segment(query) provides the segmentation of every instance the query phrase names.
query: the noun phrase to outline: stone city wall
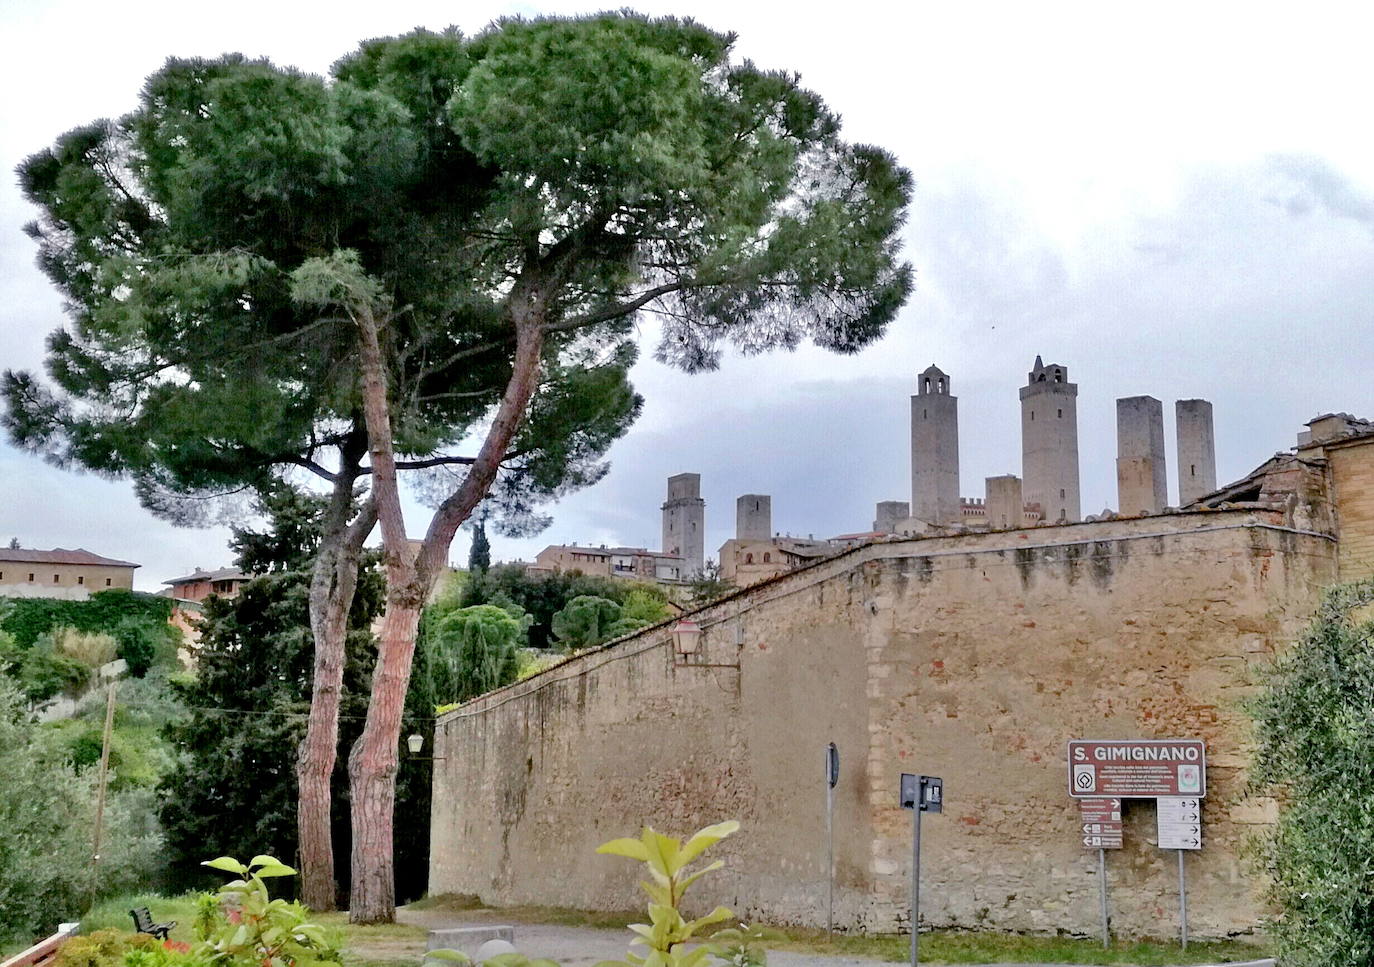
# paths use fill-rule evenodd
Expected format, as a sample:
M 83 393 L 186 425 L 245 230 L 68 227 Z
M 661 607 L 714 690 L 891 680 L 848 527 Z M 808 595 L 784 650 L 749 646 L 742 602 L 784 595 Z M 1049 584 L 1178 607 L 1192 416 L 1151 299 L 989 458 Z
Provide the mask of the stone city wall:
M 1306 621 L 1319 587 L 1335 574 L 1333 540 L 1284 528 L 1279 515 L 1219 511 L 867 545 L 739 593 L 692 616 L 706 628 L 695 666 L 674 661 L 668 625 L 646 630 L 479 699 L 441 718 L 437 735 L 430 892 L 479 894 L 486 902 L 624 910 L 640 906 L 634 863 L 593 853 L 597 844 L 648 824 L 679 835 L 728 817 L 741 820 L 742 831 L 716 849 L 728 866 L 693 887 L 698 908 L 725 902 L 742 915 L 776 922 L 825 923 L 823 749 L 834 740 L 842 753 L 836 800 L 836 919 L 843 927 L 890 931 L 906 926 L 911 813 L 896 807 L 899 772 L 924 772 L 945 778 L 946 812 L 924 822 L 923 914 L 927 924 L 1092 934 L 1098 923 L 1096 854 L 1081 847 L 1076 805 L 1068 798 L 1064 743 L 1071 738 L 1196 737 L 1208 742 L 1205 850 L 1188 858 L 1192 930 L 1200 936 L 1250 931 L 1264 911 L 1241 853 L 1248 835 L 1272 816 L 1272 804 L 1244 796 L 1247 726 L 1240 704 L 1252 687 L 1251 663 L 1265 659 Z M 1154 805 L 1145 800 L 1126 809 L 1126 848 L 1109 856 L 1114 926 L 1126 934 L 1159 935 L 1174 931 L 1176 859 L 1154 848 Z

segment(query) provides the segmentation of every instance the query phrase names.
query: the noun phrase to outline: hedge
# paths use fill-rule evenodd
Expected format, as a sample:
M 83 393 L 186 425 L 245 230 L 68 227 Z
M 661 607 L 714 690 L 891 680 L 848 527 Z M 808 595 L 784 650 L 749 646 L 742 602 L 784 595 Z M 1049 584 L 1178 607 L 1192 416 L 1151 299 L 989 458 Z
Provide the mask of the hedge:
M 110 589 L 94 593 L 85 601 L 38 598 L 0 598 L 0 629 L 11 633 L 20 647 L 27 648 L 43 633 L 57 627 L 73 627 L 80 631 L 111 633 L 126 618 L 144 619 L 165 624 L 170 619 L 172 606 L 171 598 L 120 589 Z

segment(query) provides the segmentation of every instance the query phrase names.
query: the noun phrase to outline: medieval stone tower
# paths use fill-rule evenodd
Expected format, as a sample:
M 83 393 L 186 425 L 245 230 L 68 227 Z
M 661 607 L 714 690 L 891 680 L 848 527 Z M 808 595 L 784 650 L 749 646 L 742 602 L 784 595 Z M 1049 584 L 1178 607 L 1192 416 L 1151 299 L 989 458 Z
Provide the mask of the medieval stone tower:
M 700 496 L 700 473 L 682 473 L 668 478 L 668 499 L 662 506 L 662 547 L 665 552 L 683 558 L 682 577 L 688 578 L 701 573 L 704 568 L 704 501 Z
M 1216 489 L 1216 464 L 1212 404 L 1204 399 L 1176 400 L 1177 455 L 1179 492 L 1179 506 L 1185 506 Z
M 767 495 L 753 494 L 745 494 L 737 498 L 737 516 L 736 539 L 740 541 L 751 540 L 768 540 L 772 537 L 771 510 L 771 497 Z
M 1075 522 L 1081 520 L 1076 404 L 1077 386 L 1067 380 L 1067 368 L 1060 364 L 1045 365 L 1037 355 L 1026 386 L 1021 388 L 1024 498 L 1026 502 L 1039 504 L 1045 521 Z
M 917 395 L 911 397 L 911 442 L 912 498 L 910 512 L 913 517 L 930 523 L 953 524 L 960 522 L 957 399 L 952 395 L 949 377 L 933 364 L 919 375 Z
M 1118 510 L 1125 515 L 1162 512 L 1167 505 L 1167 478 L 1162 403 L 1149 395 L 1117 399 L 1118 479 Z

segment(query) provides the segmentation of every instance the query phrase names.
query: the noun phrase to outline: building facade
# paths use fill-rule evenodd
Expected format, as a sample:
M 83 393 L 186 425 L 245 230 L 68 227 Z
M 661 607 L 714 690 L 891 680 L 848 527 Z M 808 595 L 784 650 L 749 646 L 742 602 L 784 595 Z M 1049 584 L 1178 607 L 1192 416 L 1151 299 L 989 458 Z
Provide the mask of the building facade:
M 44 550 L 17 548 L 0 548 L 0 597 L 37 597 L 73 600 L 86 600 L 92 592 L 117 589 L 132 590 L 134 573 L 139 564 L 100 556 L 81 548 Z

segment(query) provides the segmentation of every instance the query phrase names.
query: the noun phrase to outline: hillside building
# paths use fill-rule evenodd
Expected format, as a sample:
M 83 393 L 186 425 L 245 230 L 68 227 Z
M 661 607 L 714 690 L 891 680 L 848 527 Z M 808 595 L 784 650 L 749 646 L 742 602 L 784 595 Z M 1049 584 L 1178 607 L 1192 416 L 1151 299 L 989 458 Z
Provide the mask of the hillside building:
M 72 600 L 86 600 L 92 592 L 117 589 L 132 590 L 134 573 L 140 564 L 104 557 L 81 548 L 44 550 L 20 548 L 2 548 L 0 552 L 0 597 L 49 598 Z

